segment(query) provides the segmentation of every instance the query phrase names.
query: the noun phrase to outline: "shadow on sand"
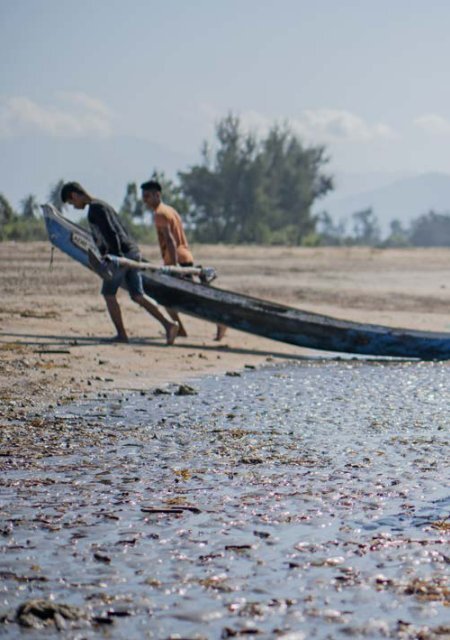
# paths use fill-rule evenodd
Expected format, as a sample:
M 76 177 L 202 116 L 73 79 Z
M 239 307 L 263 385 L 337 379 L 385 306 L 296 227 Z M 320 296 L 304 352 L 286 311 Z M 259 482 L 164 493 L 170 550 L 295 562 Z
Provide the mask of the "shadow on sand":
M 93 336 L 76 336 L 48 334 L 32 334 L 5 332 L 0 332 L 0 338 L 9 341 L 20 340 L 20 344 L 37 348 L 35 352 L 52 352 L 57 353 L 63 350 L 67 351 L 72 347 L 89 347 L 102 345 L 117 346 L 106 339 Z M 196 344 L 190 342 L 183 338 L 178 340 L 174 346 L 179 349 L 183 349 L 221 353 L 225 352 L 243 355 L 256 355 L 270 357 L 288 361 L 296 360 L 301 361 L 340 359 L 336 356 L 325 354 L 315 355 L 302 355 L 294 353 L 285 353 L 274 350 L 258 349 L 250 349 L 239 347 L 230 347 L 225 342 L 212 345 Z M 164 336 L 152 338 L 131 338 L 128 344 L 123 346 L 149 346 L 163 348 L 167 348 L 166 344 L 162 342 Z

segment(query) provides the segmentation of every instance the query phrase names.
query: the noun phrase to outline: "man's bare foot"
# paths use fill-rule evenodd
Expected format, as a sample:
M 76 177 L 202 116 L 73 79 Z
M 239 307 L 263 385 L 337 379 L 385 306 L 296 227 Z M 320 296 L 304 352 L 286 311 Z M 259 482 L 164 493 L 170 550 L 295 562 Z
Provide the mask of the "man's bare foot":
M 178 334 L 179 330 L 179 326 L 177 322 L 174 322 L 169 324 L 166 329 L 166 344 L 171 346 L 174 342 Z
M 179 324 L 179 328 L 178 332 L 177 337 L 188 337 L 188 334 L 185 328 L 182 324 Z
M 216 335 L 214 339 L 216 341 L 220 341 L 225 336 L 226 330 L 226 326 L 222 324 L 218 324 L 217 327 Z

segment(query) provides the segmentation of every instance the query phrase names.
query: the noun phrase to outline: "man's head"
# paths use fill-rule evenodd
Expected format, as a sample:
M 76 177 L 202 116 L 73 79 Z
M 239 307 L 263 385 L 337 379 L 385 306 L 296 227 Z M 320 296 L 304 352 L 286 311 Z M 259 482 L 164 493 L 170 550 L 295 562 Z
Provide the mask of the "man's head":
M 160 183 L 155 180 L 151 180 L 141 184 L 142 198 L 147 208 L 155 210 L 161 202 L 161 195 L 162 189 Z
M 74 208 L 82 210 L 92 199 L 91 197 L 81 185 L 77 182 L 72 181 L 64 184 L 61 190 L 61 199 L 63 203 L 67 203 L 71 204 Z

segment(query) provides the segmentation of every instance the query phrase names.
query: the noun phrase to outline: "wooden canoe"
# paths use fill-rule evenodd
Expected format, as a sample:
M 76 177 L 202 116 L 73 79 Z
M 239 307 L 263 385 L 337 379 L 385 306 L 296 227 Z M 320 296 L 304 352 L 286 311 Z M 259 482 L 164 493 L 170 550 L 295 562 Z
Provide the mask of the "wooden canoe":
M 421 359 L 426 360 L 450 358 L 450 333 L 429 332 L 352 322 L 314 313 L 232 292 L 208 285 L 187 281 L 177 277 L 156 272 L 143 271 L 144 288 L 147 294 L 162 305 L 243 331 L 306 348 L 351 354 Z M 51 205 L 47 204 L 42 206 L 49 238 L 52 244 L 86 267 L 92 268 L 89 264 L 89 252 L 98 253 L 89 232 L 65 218 Z

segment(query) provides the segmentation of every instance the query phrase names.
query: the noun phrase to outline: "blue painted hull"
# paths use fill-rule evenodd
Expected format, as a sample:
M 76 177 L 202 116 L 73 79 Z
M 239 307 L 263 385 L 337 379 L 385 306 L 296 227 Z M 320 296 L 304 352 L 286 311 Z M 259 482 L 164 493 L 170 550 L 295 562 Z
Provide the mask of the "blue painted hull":
M 426 332 L 368 324 L 355 323 L 309 312 L 208 286 L 185 281 L 175 277 L 153 273 L 143 273 L 144 287 L 147 294 L 163 305 L 175 308 L 183 312 L 267 338 L 311 349 L 375 356 L 385 356 L 429 360 L 450 358 L 450 333 Z M 97 252 L 90 233 L 66 219 L 50 205 L 44 205 L 43 210 L 49 238 L 52 244 L 85 266 L 89 267 L 88 250 Z

